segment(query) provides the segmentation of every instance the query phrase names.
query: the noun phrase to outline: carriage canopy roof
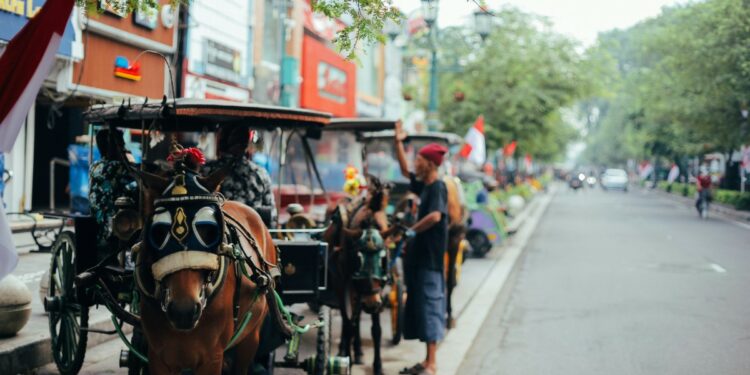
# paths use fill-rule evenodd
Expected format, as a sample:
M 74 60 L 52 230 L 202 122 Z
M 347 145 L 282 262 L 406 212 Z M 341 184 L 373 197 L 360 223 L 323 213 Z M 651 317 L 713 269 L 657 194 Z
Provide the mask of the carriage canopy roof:
M 320 128 L 329 123 L 331 119 L 331 114 L 309 110 L 216 100 L 179 98 L 175 100 L 167 100 L 163 102 L 129 103 L 110 105 L 98 105 L 91 107 L 85 116 L 88 121 L 94 123 L 108 123 L 113 126 L 121 128 L 139 129 L 144 125 L 147 129 L 155 119 L 158 123 L 159 128 L 164 131 L 194 132 L 215 131 L 219 125 L 229 125 L 246 126 L 267 130 L 278 128 L 289 129 Z
M 396 120 L 377 119 L 365 118 L 336 118 L 331 120 L 330 124 L 323 129 L 326 131 L 331 131 L 354 132 L 362 133 L 377 132 L 395 129 Z
M 411 134 L 407 137 L 406 142 L 412 141 L 435 142 L 444 144 L 448 146 L 455 146 L 463 143 L 464 139 L 454 133 L 442 132 L 429 132 L 425 133 L 419 133 Z M 382 131 L 375 133 L 368 134 L 365 138 L 369 140 L 387 139 L 391 139 L 395 136 L 393 131 L 387 130 L 389 131 Z

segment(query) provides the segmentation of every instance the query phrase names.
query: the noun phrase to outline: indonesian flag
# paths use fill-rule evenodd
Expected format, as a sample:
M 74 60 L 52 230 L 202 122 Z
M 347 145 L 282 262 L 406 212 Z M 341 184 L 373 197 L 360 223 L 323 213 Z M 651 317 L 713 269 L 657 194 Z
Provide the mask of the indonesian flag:
M 49 0 L 34 18 L 29 21 L 8 44 L 0 57 L 0 152 L 9 152 L 14 144 L 20 130 L 43 82 L 53 68 L 59 46 L 75 0 Z M 0 204 L 0 280 L 14 270 L 18 259 L 2 204 Z
M 48 76 L 54 65 L 58 49 L 75 0 L 48 0 L 42 8 L 21 30 L 9 43 L 0 58 L 0 152 L 10 152 L 30 108 L 34 102 L 44 80 Z
M 532 161 L 533 160 L 531 155 L 527 153 L 525 156 L 524 163 L 525 161 L 525 169 L 527 172 L 531 170 L 533 166 Z
M 465 143 L 459 154 L 461 156 L 478 165 L 484 164 L 486 157 L 486 152 L 484 130 L 484 118 L 481 114 L 476 120 L 472 128 L 470 128 L 465 138 Z
M 503 155 L 506 156 L 513 156 L 514 153 L 517 146 L 517 141 L 514 141 L 504 147 L 503 151 Z

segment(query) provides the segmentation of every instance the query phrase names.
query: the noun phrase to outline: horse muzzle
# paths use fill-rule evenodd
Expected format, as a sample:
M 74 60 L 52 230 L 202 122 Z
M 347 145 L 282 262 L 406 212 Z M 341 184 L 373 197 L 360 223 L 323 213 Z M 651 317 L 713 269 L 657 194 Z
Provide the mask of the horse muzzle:
M 169 287 L 161 290 L 160 298 L 161 302 L 161 307 L 171 325 L 177 330 L 182 331 L 189 331 L 196 327 L 207 302 L 206 286 L 205 285 L 201 289 L 198 300 L 186 299 L 177 300 L 172 298 Z
M 194 329 L 200 318 L 202 311 L 202 307 L 200 302 L 192 301 L 172 301 L 167 305 L 166 312 L 167 318 L 175 329 L 181 331 L 188 331 Z

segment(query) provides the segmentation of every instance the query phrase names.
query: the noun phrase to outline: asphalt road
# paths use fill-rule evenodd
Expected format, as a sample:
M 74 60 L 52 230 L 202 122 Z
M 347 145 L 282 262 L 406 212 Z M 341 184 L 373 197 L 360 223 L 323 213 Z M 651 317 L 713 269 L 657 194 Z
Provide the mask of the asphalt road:
M 597 189 L 575 193 L 564 189 L 557 193 L 528 245 L 515 274 L 500 294 L 458 373 L 464 374 L 750 374 L 750 296 L 747 291 L 750 284 L 750 225 L 717 219 L 700 220 L 693 209 L 648 192 L 604 192 Z

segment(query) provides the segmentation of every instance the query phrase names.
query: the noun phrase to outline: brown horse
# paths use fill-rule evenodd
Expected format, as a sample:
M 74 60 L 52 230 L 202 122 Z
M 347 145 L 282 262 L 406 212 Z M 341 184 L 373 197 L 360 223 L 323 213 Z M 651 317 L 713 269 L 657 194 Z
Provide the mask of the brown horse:
M 140 305 L 142 327 L 148 343 L 149 370 L 151 374 L 178 374 L 189 368 L 197 375 L 217 375 L 224 370 L 232 374 L 247 374 L 259 347 L 261 326 L 269 311 L 274 315 L 279 311 L 269 290 L 274 287 L 271 275 L 277 261 L 277 253 L 270 234 L 259 215 L 252 209 L 240 203 L 221 200 L 214 194 L 227 170 L 221 170 L 204 179 L 188 170 L 178 170 L 171 180 L 143 173 L 138 175 L 145 188 L 144 210 L 147 214 L 142 240 L 138 250 L 137 279 L 139 288 L 144 296 Z M 224 358 L 231 339 L 236 355 Z
M 383 309 L 384 291 L 388 276 L 387 269 L 388 260 L 386 243 L 383 239 L 392 234 L 396 228 L 387 228 L 387 219 L 385 215 L 388 199 L 388 187 L 371 177 L 369 185 L 368 196 L 366 201 L 342 203 L 338 207 L 332 223 L 324 237 L 334 251 L 332 258 L 332 272 L 342 318 L 342 334 L 339 350 L 339 356 L 352 358 L 351 353 L 354 349 L 353 363 L 361 364 L 363 355 L 360 331 L 360 318 L 363 311 L 371 316 L 372 324 L 371 333 L 374 347 L 373 374 L 382 375 L 381 345 L 382 329 L 380 322 L 380 313 Z

